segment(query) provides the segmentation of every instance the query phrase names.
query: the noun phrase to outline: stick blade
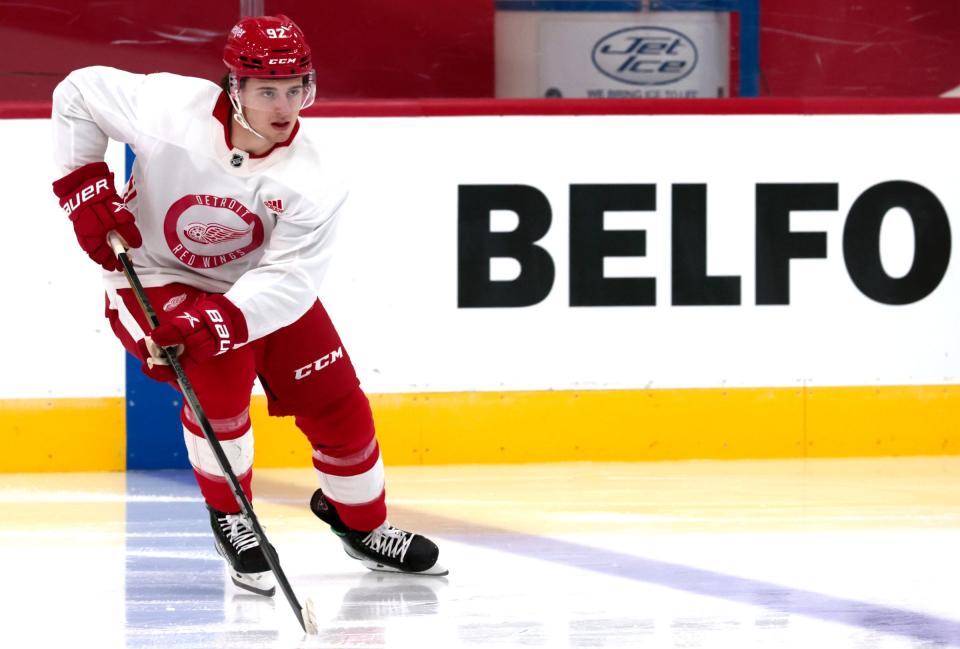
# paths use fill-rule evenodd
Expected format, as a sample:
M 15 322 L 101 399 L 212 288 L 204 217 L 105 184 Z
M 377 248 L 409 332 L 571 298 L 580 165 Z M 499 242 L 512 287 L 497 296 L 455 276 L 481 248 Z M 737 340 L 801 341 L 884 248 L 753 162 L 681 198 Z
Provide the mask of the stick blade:
M 314 602 L 311 597 L 307 597 L 302 610 L 302 614 L 305 630 L 308 635 L 319 635 L 319 626 L 317 620 Z

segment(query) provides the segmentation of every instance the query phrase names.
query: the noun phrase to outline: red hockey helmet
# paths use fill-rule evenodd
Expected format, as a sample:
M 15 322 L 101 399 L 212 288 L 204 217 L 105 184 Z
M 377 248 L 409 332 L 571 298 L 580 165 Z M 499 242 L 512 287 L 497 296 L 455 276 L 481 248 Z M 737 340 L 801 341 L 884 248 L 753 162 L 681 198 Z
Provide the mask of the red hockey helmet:
M 243 18 L 231 29 L 225 46 L 223 60 L 229 70 L 238 77 L 276 78 L 306 75 L 312 71 L 311 51 L 301 30 L 291 19 L 284 15 Z
M 312 104 L 315 98 L 316 78 L 312 63 L 311 52 L 301 29 L 286 15 L 249 17 L 241 20 L 230 30 L 224 50 L 223 60 L 229 71 L 230 98 L 236 111 L 242 116 L 241 105 L 269 111 L 279 94 L 274 91 L 253 95 L 241 93 L 241 80 L 245 78 L 274 79 L 303 77 L 302 86 L 288 92 L 290 102 L 300 102 L 300 110 Z

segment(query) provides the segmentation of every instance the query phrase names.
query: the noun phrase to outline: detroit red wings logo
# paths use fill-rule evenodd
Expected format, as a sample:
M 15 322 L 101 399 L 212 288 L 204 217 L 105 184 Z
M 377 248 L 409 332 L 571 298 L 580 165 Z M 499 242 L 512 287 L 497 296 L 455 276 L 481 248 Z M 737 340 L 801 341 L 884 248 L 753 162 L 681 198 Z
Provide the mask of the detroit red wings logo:
M 185 236 L 192 241 L 203 244 L 215 244 L 242 238 L 250 232 L 250 228 L 244 229 L 236 229 L 216 223 L 205 224 L 199 223 L 190 223 L 183 231 Z
M 264 220 L 258 214 L 249 210 L 241 201 L 233 197 L 208 194 L 186 194 L 171 204 L 164 219 L 163 232 L 167 246 L 179 262 L 191 268 L 206 271 L 242 260 L 262 246 L 265 236 Z
M 164 312 L 171 312 L 181 304 L 188 298 L 185 292 L 170 299 L 164 304 L 162 308 Z

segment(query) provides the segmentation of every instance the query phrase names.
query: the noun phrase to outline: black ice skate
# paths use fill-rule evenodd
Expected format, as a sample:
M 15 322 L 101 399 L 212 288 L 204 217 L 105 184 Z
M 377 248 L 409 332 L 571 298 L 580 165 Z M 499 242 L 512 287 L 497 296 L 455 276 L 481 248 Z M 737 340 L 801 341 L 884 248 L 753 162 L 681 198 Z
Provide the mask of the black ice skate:
M 436 563 L 439 551 L 436 545 L 424 536 L 396 528 L 386 522 L 374 530 L 368 532 L 350 529 L 344 524 L 334 507 L 325 497 L 319 488 L 311 498 L 310 507 L 315 515 L 329 525 L 334 533 L 339 536 L 346 552 L 351 557 L 360 561 L 368 569 L 376 571 L 431 575 L 447 575 L 448 571 Z
M 210 514 L 210 522 L 214 532 L 215 546 L 219 554 L 227 561 L 233 583 L 241 588 L 260 595 L 273 596 L 275 592 L 274 578 L 258 541 L 251 527 L 242 514 L 226 514 L 208 507 Z

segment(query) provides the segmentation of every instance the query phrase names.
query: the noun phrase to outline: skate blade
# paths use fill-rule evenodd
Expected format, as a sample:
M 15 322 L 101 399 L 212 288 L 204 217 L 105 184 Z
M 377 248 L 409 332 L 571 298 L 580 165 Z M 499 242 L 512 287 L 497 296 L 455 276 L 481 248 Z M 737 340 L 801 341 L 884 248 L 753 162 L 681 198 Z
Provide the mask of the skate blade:
M 256 573 L 240 573 L 228 567 L 232 581 L 237 587 L 256 594 L 271 597 L 275 594 L 276 588 L 271 571 Z
M 227 563 L 226 568 L 230 575 L 233 582 L 237 587 L 256 594 L 271 597 L 274 595 L 276 590 L 272 571 L 267 571 L 256 573 L 242 573 L 234 569 Z M 226 556 L 217 539 L 214 539 L 214 547 L 218 554 L 227 562 Z
M 444 576 L 449 574 L 449 571 L 438 564 L 435 564 L 430 568 L 420 571 L 404 570 L 374 561 L 358 553 L 352 549 L 345 539 L 341 539 L 343 548 L 346 554 L 352 558 L 357 560 L 365 567 L 372 571 L 415 575 Z
M 444 576 L 450 574 L 447 569 L 437 564 L 423 571 L 415 571 L 403 570 L 363 558 L 359 558 L 362 565 L 372 571 L 404 574 L 411 575 L 438 576 Z

